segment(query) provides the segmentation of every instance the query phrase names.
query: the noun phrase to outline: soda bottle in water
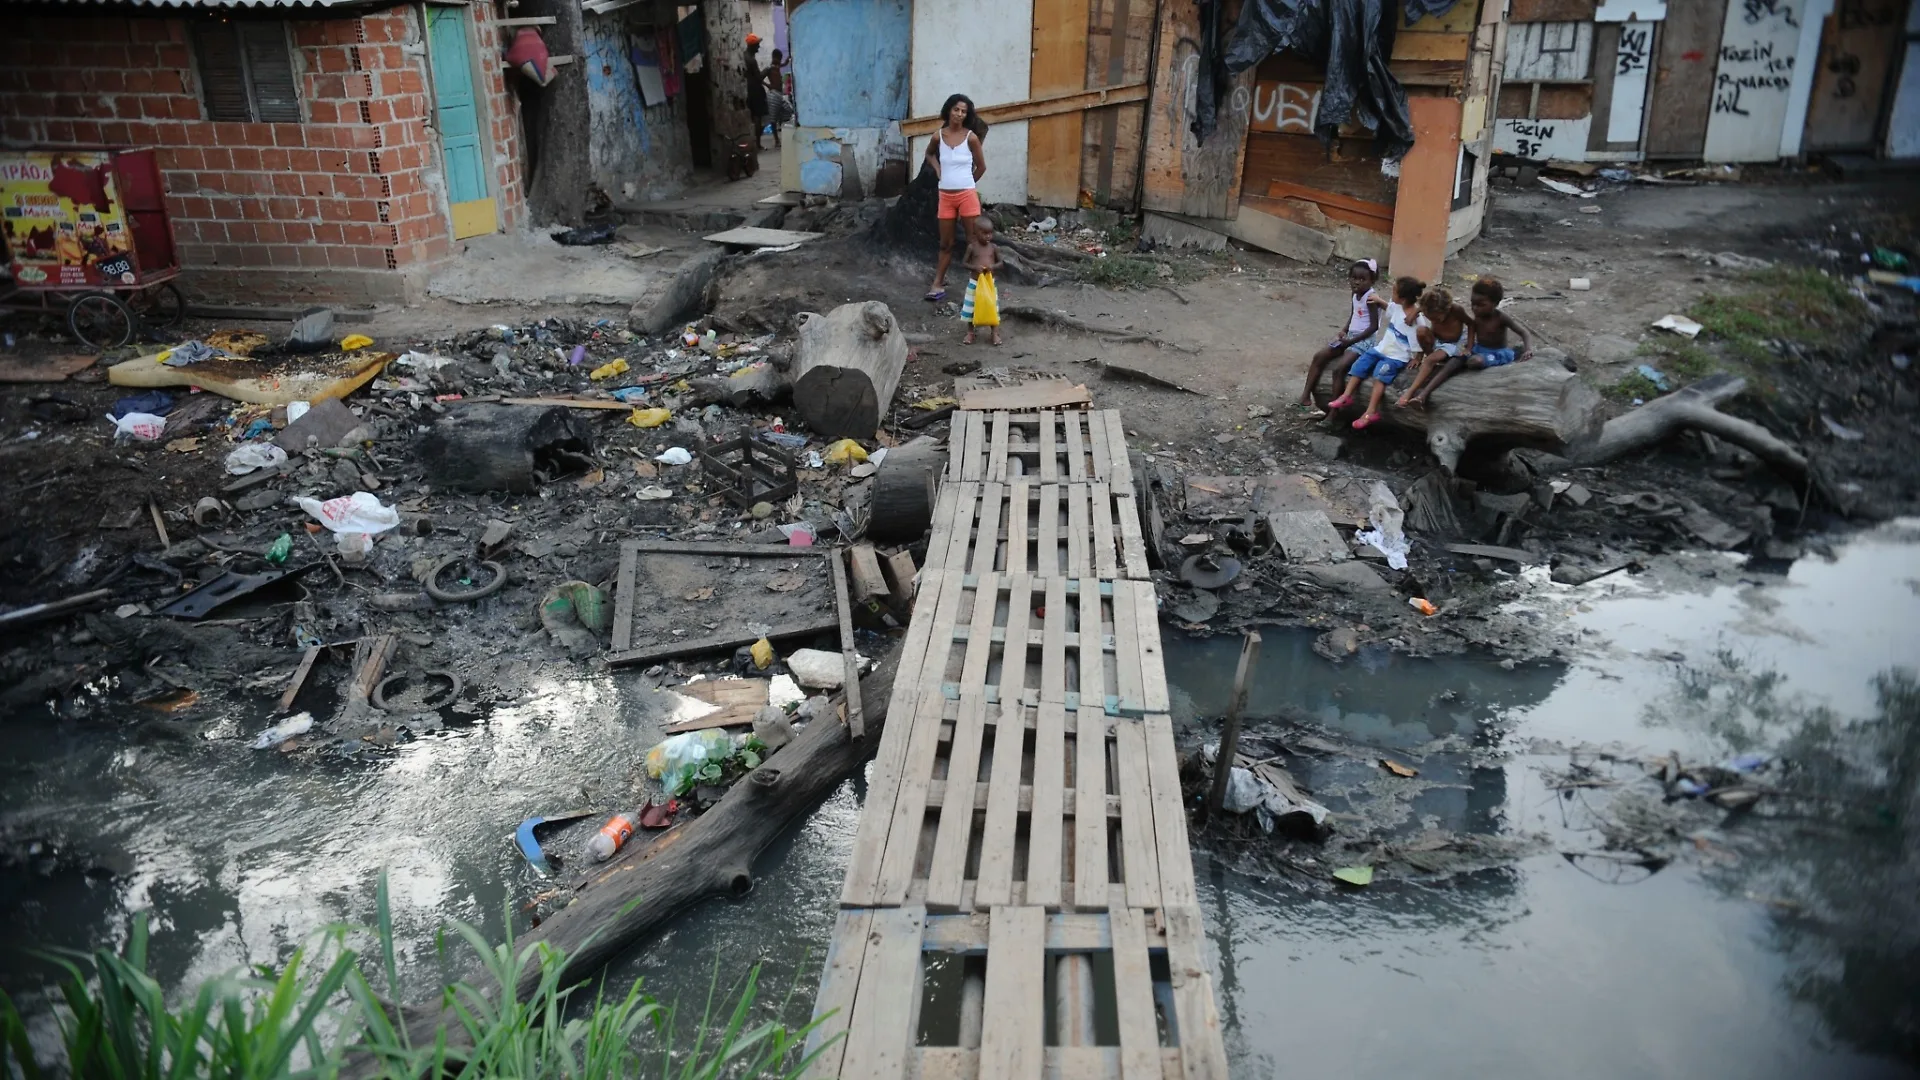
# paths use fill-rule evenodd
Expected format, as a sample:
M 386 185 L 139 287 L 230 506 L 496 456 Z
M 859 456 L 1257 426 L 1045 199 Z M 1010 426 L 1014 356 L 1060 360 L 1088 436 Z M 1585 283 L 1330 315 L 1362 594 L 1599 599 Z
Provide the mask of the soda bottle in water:
M 608 820 L 588 842 L 587 850 L 595 862 L 603 862 L 609 859 L 622 848 L 632 835 L 634 827 L 630 815 L 616 814 Z

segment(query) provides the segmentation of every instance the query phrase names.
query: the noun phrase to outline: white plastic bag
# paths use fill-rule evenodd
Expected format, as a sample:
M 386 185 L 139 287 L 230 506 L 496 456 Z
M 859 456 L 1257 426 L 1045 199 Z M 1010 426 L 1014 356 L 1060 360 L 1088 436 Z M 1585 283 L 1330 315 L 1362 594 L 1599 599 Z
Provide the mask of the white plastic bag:
M 683 447 L 672 447 L 655 457 L 655 461 L 671 465 L 689 465 L 693 459 L 691 452 Z
M 1388 487 L 1376 480 L 1370 490 L 1370 502 L 1368 516 L 1372 529 L 1356 533 L 1356 539 L 1373 547 L 1387 557 L 1389 567 L 1396 570 L 1407 570 L 1409 545 L 1403 530 L 1404 513 Z
M 664 789 L 672 796 L 682 796 L 698 783 L 719 779 L 719 766 L 734 755 L 734 738 L 722 729 L 706 729 L 671 736 L 647 751 L 645 763 L 648 774 L 660 780 Z
M 128 436 L 141 441 L 153 441 L 159 439 L 164 432 L 166 424 L 165 417 L 153 414 L 134 412 L 115 419 L 110 414 L 107 418 L 114 423 L 116 430 L 115 437 Z
M 250 745 L 254 749 L 269 749 L 279 745 L 296 736 L 310 731 L 315 723 L 310 713 L 304 712 L 280 722 L 260 733 Z
M 235 448 L 226 458 L 225 464 L 228 474 L 243 475 L 264 468 L 274 468 L 287 461 L 288 456 L 284 450 L 270 443 L 246 443 Z
M 367 492 L 356 492 L 350 496 L 335 498 L 323 502 L 309 498 L 298 498 L 298 505 L 334 533 L 379 534 L 399 525 L 399 516 L 396 509 L 381 504 L 377 497 Z

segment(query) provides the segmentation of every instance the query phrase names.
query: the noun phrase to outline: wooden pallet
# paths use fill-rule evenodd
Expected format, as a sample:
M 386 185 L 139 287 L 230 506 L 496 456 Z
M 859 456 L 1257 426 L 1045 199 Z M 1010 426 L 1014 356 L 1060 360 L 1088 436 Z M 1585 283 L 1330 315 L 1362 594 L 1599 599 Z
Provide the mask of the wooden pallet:
M 1225 1080 L 1228 1073 L 1210 979 L 1205 966 L 1200 913 L 1190 905 L 1149 912 L 1123 905 L 1102 913 L 1051 913 L 1036 907 L 1002 906 L 970 915 L 936 916 L 919 905 L 842 911 L 828 956 L 806 1051 L 819 1053 L 807 1075 L 822 1078 L 903 1077 L 1010 1080 L 1038 1080 L 1042 1077 Z M 958 1011 L 957 1023 L 940 1025 L 955 1045 L 921 1044 L 923 1010 Z M 1112 1000 L 1113 1012 L 1103 1025 L 1094 1018 L 1094 1000 Z M 1046 1032 L 1050 967 L 1057 1033 Z M 930 969 L 948 973 L 946 979 L 929 978 Z
M 955 412 L 949 438 L 948 479 L 953 481 L 1006 482 L 1022 478 L 1042 483 L 1104 482 L 1118 495 L 1135 495 L 1133 477 L 1121 415 L 1115 410 L 1067 411 L 1027 413 L 993 412 Z
M 934 531 L 925 566 L 929 569 L 964 569 L 977 574 L 995 570 L 1053 576 L 1148 579 L 1150 575 L 1137 498 L 1116 492 L 1106 481 L 1058 484 L 1021 479 L 1009 482 L 952 481 L 942 485 L 933 512 Z

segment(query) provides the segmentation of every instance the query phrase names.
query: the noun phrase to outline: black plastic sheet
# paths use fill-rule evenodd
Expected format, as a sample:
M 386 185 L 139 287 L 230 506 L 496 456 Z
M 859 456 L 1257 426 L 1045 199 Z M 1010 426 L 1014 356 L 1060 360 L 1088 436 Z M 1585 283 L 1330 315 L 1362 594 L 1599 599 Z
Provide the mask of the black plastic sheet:
M 1216 127 L 1218 99 L 1228 80 L 1276 52 L 1289 49 L 1325 70 L 1325 78 L 1314 128 L 1323 141 L 1329 141 L 1351 120 L 1375 132 L 1375 146 L 1386 160 L 1399 160 L 1415 143 L 1405 92 L 1388 68 L 1394 33 L 1394 15 L 1403 8 L 1386 0 L 1245 0 L 1238 22 L 1221 42 L 1219 0 L 1203 0 L 1201 7 L 1201 64 L 1213 77 L 1200 80 L 1192 129 L 1202 141 Z M 1404 0 L 1403 10 L 1409 25 L 1423 16 L 1446 13 L 1458 0 Z

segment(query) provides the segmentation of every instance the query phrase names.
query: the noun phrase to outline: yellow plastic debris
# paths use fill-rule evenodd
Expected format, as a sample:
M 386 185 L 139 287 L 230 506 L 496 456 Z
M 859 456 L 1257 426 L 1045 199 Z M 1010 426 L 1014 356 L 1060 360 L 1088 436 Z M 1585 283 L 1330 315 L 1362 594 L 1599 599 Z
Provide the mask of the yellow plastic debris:
M 353 351 L 371 346 L 375 342 L 372 338 L 362 334 L 352 334 L 341 340 L 340 347 L 343 351 Z
M 868 453 L 853 439 L 841 439 L 829 445 L 824 452 L 824 460 L 830 464 L 850 464 L 868 461 Z
M 911 404 L 912 408 L 929 411 L 950 405 L 958 406 L 958 399 L 948 396 L 937 396 L 916 401 Z
M 598 381 L 627 372 L 629 368 L 628 362 L 623 358 L 617 358 L 597 368 L 590 372 L 590 379 Z
M 774 650 L 768 638 L 762 637 L 751 646 L 751 655 L 757 668 L 762 669 L 768 668 L 775 658 Z
M 651 408 L 649 409 L 636 409 L 629 416 L 628 423 L 638 428 L 647 429 L 660 427 L 670 420 L 672 415 L 670 410 L 663 408 Z

